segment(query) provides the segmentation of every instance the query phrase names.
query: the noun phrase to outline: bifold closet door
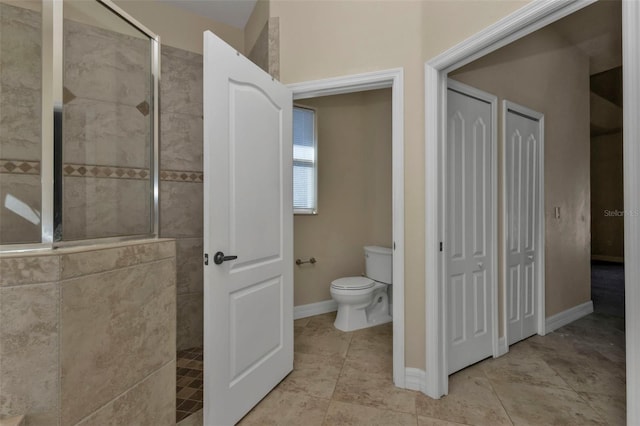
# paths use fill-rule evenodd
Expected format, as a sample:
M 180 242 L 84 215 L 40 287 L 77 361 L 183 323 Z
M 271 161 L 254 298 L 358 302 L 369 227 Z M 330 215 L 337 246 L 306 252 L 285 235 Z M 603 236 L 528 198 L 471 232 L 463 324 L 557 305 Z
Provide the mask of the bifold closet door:
M 450 82 L 447 97 L 447 168 L 445 250 L 447 262 L 446 296 L 447 300 L 447 349 L 448 371 L 452 373 L 492 355 L 493 351 L 493 294 L 492 289 L 495 272 L 493 268 L 493 236 L 494 228 L 492 220 L 494 205 L 492 190 L 492 164 L 493 126 L 495 97 L 465 86 Z
M 543 188 L 541 188 L 541 158 L 542 140 L 541 135 L 542 115 L 509 102 L 505 101 L 503 109 L 504 114 L 505 174 L 505 244 L 507 341 L 509 345 L 535 334 L 538 329 L 538 298 L 542 272 L 539 263 L 544 252 L 540 245 L 541 231 L 540 205 Z

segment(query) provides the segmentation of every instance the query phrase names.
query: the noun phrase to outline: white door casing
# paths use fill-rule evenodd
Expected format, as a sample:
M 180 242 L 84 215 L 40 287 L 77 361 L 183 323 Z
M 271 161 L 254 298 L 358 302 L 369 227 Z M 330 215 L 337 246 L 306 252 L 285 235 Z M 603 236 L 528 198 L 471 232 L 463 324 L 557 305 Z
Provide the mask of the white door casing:
M 450 374 L 494 354 L 497 331 L 496 250 L 496 226 L 495 213 L 497 204 L 495 174 L 495 113 L 497 101 L 496 97 L 449 79 L 447 94 L 447 145 L 446 154 L 447 178 L 444 251 L 446 256 L 447 344 L 447 361 Z
M 544 237 L 543 214 L 544 195 L 543 164 L 543 115 L 509 101 L 503 101 L 503 137 L 505 152 L 503 159 L 504 184 L 503 215 L 503 275 L 505 286 L 505 319 L 507 344 L 510 345 L 539 332 L 543 334 L 544 330 L 539 329 L 539 324 L 544 321 L 544 300 L 542 296 L 544 289 Z
M 208 30 L 204 35 L 204 251 L 208 258 L 204 276 L 204 425 L 231 425 L 239 420 L 293 369 L 293 292 L 292 127 L 292 95 L 290 90 L 275 80 Z M 213 261 L 217 251 L 238 258 L 217 264 Z

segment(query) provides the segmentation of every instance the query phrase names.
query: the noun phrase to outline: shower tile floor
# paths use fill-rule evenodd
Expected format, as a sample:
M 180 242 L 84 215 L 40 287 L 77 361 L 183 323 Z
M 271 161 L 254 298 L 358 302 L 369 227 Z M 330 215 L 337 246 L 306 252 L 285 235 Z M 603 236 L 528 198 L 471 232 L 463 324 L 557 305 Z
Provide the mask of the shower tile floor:
M 176 422 L 179 422 L 187 417 L 203 408 L 203 348 L 197 347 L 177 352 L 176 406 Z

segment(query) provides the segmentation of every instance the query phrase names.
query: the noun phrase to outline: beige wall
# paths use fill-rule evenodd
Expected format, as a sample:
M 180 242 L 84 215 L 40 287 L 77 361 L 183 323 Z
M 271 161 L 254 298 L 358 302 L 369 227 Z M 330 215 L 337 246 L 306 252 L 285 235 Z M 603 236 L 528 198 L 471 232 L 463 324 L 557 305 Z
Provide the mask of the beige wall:
M 404 67 L 405 207 L 405 350 L 407 367 L 425 368 L 425 311 L 424 168 L 424 62 L 522 6 L 527 2 L 497 0 L 448 2 L 440 1 L 362 1 L 356 2 L 311 0 L 307 1 L 271 0 L 269 15 L 280 19 L 280 52 L 281 82 L 290 83 L 399 67 Z
M 364 274 L 363 246 L 368 245 L 391 247 L 392 240 L 391 201 L 391 89 L 301 100 L 302 105 L 313 107 L 317 109 L 318 135 L 318 215 L 296 215 L 294 219 L 294 254 L 296 258 L 316 258 L 318 262 L 314 265 L 294 266 L 294 304 L 298 306 L 332 299 L 329 290 L 331 281 L 341 277 Z
M 624 261 L 624 217 L 615 215 L 607 216 L 605 210 L 622 212 L 624 208 L 623 179 L 623 144 L 622 133 L 591 137 L 591 204 L 592 248 L 591 253 L 594 258 L 603 260 Z
M 160 36 L 162 44 L 201 54 L 203 42 L 203 32 L 209 30 L 238 50 L 244 53 L 244 31 L 240 29 L 212 20 L 166 4 L 157 0 L 114 0 L 115 3 L 149 29 Z
M 545 217 L 546 315 L 550 316 L 590 300 L 590 140 L 589 65 L 588 58 L 576 48 L 571 46 L 551 29 L 545 28 L 462 68 L 452 74 L 452 78 L 498 96 L 500 102 L 507 99 L 545 114 L 544 154 L 545 182 Z M 561 217 L 557 220 L 554 215 L 554 207 L 560 207 Z
M 269 0 L 258 0 L 244 28 L 244 52 L 247 53 L 251 52 L 268 22 L 269 18 Z

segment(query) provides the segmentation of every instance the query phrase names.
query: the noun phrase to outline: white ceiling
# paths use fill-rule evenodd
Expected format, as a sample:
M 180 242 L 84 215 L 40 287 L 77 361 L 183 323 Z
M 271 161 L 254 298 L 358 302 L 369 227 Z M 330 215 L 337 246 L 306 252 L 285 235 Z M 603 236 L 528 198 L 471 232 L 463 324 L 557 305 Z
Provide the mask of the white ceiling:
M 240 29 L 244 28 L 253 10 L 257 0 L 159 0 L 163 2 L 182 9 Z

